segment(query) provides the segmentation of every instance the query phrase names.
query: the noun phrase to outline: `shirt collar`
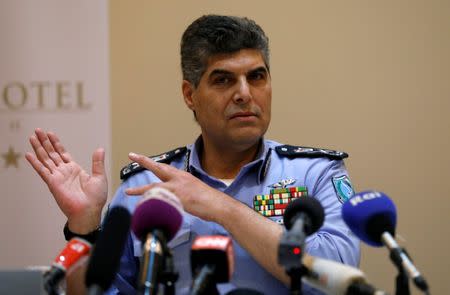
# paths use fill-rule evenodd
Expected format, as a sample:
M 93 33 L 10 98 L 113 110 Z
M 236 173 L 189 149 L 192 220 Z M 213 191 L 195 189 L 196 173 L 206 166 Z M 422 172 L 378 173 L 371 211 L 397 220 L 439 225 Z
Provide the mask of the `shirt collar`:
M 259 185 L 264 179 L 266 175 L 270 165 L 271 159 L 271 153 L 272 149 L 267 142 L 263 139 L 261 139 L 261 144 L 257 155 L 255 159 L 251 162 L 245 165 L 242 169 L 248 169 L 255 166 L 258 170 L 258 174 L 257 181 Z M 199 155 L 203 148 L 203 144 L 201 134 L 196 140 L 194 144 L 188 146 L 188 150 L 186 158 L 185 170 L 191 173 L 195 171 L 203 174 L 208 175 L 201 166 Z

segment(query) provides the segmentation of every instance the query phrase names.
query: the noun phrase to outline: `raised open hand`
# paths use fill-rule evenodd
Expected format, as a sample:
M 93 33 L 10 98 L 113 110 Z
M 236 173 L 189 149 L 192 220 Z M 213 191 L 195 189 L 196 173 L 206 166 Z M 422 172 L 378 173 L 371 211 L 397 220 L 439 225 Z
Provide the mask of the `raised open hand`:
M 35 154 L 28 152 L 25 157 L 47 185 L 49 189 L 63 213 L 67 216 L 69 224 L 69 228 L 73 231 L 81 234 L 90 232 L 96 228 L 100 223 L 102 209 L 107 199 L 108 188 L 104 165 L 104 158 L 105 154 L 104 150 L 100 148 L 95 151 L 92 156 L 92 174 L 90 175 L 82 169 L 80 165 L 73 160 L 71 156 L 65 149 L 56 135 L 50 132 L 47 133 L 40 129 L 36 129 L 34 134 L 29 139 Z

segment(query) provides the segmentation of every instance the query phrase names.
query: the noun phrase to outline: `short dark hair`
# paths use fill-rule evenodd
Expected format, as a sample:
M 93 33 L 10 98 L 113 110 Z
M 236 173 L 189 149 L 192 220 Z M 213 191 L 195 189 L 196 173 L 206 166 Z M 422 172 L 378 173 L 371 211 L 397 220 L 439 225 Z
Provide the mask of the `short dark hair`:
M 224 53 L 233 53 L 243 49 L 256 49 L 261 51 L 266 66 L 269 71 L 269 52 L 268 39 L 261 27 L 252 20 L 245 17 L 226 16 L 218 15 L 204 15 L 193 22 L 185 31 L 182 37 L 181 44 L 181 64 L 183 79 L 188 81 L 197 87 L 206 69 L 208 60 L 213 55 Z

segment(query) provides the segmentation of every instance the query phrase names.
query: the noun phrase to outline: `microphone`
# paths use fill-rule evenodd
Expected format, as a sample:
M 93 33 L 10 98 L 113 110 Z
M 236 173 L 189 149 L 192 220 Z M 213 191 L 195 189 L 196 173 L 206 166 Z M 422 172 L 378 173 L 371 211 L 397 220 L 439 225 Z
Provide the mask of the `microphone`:
M 428 285 L 426 281 L 414 265 L 404 250 L 399 246 L 394 238 L 397 218 L 396 208 L 393 202 L 388 196 L 381 192 L 371 191 L 366 191 L 354 195 L 354 196 L 342 205 L 342 215 L 345 222 L 352 231 L 363 241 L 372 246 L 378 247 L 385 246 L 389 249 L 394 262 L 405 271 L 408 277 L 413 280 L 414 284 L 424 292 L 428 292 Z
M 234 266 L 234 254 L 232 240 L 230 237 L 222 236 L 216 235 L 218 236 L 205 236 L 197 237 L 194 241 L 191 248 L 191 269 L 194 276 L 191 292 L 191 295 L 212 295 L 219 294 L 216 285 L 218 283 L 224 283 L 229 281 L 233 272 Z
M 284 224 L 287 230 L 299 231 L 303 233 L 308 236 L 315 232 L 323 225 L 324 217 L 324 209 L 319 201 L 312 197 L 307 197 L 303 198 L 298 198 L 289 204 L 286 209 L 283 218 Z
M 322 226 L 324 219 L 324 210 L 319 201 L 312 197 L 305 197 L 294 200 L 286 207 L 283 218 L 284 224 L 287 230 L 281 237 L 278 249 L 278 263 L 285 269 L 291 280 L 290 290 L 292 294 L 301 294 L 302 286 L 302 277 L 306 272 L 305 268 L 302 264 L 301 259 L 303 253 L 306 237 L 317 231 Z
M 138 283 L 138 291 L 142 294 L 157 294 L 158 288 L 158 282 L 162 280 L 162 274 L 166 267 L 172 269 L 171 262 L 166 261 L 166 258 L 171 259 L 171 254 L 166 244 L 175 236 L 182 223 L 183 208 L 178 198 L 171 192 L 166 189 L 159 187 L 155 187 L 145 192 L 142 199 L 136 208 L 132 217 L 132 229 L 134 233 L 142 242 L 142 253 Z M 171 289 L 173 287 L 173 282 L 169 281 Z M 177 277 L 171 277 L 174 282 Z
M 120 261 L 125 245 L 126 240 L 129 232 L 131 216 L 129 212 L 126 208 L 118 206 L 119 207 L 113 207 L 106 216 L 102 226 L 102 229 L 94 247 L 88 266 L 86 274 L 85 282 L 88 289 L 87 295 L 101 294 L 108 289 L 109 289 L 112 284 L 119 267 Z
M 278 251 L 278 260 L 280 265 L 284 266 L 287 270 L 301 267 L 300 259 L 303 253 L 303 248 L 306 237 L 317 231 L 323 224 L 324 220 L 324 210 L 319 201 L 312 197 L 305 197 L 303 198 L 299 198 L 290 203 L 285 210 L 283 218 L 284 224 L 287 230 L 283 235 L 281 239 Z
M 307 270 L 307 274 L 303 278 L 306 283 L 330 295 L 380 295 L 387 294 L 383 291 L 379 290 L 368 284 L 364 273 L 359 269 L 330 260 L 315 257 L 305 254 L 303 258 L 303 265 Z
M 75 237 L 70 240 L 66 245 L 62 251 L 56 256 L 49 271 L 44 274 L 44 287 L 49 294 L 57 294 L 55 289 L 57 285 L 65 276 L 67 272 L 83 261 L 88 255 L 91 249 L 92 245 L 87 241 L 81 238 Z

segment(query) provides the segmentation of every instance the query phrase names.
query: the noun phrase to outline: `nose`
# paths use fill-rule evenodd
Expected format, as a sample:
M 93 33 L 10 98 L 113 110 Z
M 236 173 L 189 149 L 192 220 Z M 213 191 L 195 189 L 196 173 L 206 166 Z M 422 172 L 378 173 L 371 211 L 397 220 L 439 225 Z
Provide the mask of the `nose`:
M 233 95 L 233 101 L 237 104 L 246 104 L 252 97 L 250 86 L 246 78 L 242 77 L 244 78 L 239 79 L 238 83 L 236 84 L 237 88 L 234 94 Z

